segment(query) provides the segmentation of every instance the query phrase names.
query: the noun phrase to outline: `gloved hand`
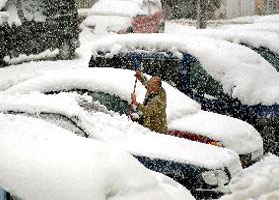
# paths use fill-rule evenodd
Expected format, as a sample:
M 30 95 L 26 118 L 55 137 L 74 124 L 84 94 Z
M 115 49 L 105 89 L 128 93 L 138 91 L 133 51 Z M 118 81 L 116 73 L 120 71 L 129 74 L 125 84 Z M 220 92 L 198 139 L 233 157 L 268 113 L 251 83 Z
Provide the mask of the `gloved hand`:
M 136 94 L 135 93 L 131 93 L 131 98 L 132 102 L 134 102 L 135 104 L 136 100 Z
M 134 76 L 138 79 L 141 77 L 141 71 L 137 70 L 136 71 L 136 72 Z

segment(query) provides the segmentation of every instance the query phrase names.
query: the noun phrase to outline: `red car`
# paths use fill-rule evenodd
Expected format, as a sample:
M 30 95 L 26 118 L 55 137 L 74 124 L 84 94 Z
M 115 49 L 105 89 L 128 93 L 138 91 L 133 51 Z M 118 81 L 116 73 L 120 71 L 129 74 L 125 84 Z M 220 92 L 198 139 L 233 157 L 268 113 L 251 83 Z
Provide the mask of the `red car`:
M 145 33 L 164 32 L 164 16 L 160 0 L 101 0 L 94 4 L 89 12 L 84 22 L 85 26 L 92 28 L 95 33 L 115 32 L 118 33 Z

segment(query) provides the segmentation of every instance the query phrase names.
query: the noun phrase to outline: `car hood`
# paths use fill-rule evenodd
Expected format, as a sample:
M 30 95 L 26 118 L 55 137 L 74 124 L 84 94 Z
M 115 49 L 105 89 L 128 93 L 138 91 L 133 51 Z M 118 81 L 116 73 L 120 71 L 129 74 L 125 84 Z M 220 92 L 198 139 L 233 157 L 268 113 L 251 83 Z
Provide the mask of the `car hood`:
M 263 141 L 258 131 L 251 125 L 241 120 L 227 116 L 218 114 L 217 113 L 202 111 L 184 116 L 184 117 L 170 121 L 168 125 L 170 129 L 195 133 L 199 135 L 207 137 L 216 141 L 220 141 L 225 147 L 233 150 L 239 154 L 248 154 L 256 151 L 263 148 Z

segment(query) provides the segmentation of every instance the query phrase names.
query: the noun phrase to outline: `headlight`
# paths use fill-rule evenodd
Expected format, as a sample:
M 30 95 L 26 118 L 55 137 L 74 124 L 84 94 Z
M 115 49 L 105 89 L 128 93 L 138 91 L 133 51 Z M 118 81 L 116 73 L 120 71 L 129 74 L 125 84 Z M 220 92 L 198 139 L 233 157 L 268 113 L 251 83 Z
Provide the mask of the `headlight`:
M 216 186 L 220 185 L 224 185 L 228 183 L 229 182 L 229 178 L 225 171 L 221 170 L 210 170 L 212 171 L 207 171 L 202 173 L 202 177 L 205 182 L 206 183 L 210 185 L 214 185 Z

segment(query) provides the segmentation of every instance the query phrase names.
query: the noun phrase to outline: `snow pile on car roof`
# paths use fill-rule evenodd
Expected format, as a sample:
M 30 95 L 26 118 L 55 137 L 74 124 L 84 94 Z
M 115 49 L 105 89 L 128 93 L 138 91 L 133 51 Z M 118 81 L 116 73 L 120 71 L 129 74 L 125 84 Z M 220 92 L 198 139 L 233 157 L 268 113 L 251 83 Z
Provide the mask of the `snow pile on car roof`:
M 187 26 L 186 27 L 182 25 L 173 23 L 169 23 L 165 31 L 165 32 L 172 33 L 178 33 L 183 34 L 181 33 L 194 34 L 200 34 L 200 35 L 212 37 L 216 39 L 221 39 L 230 41 L 235 43 L 251 45 L 249 46 L 257 48 L 262 47 L 264 47 L 269 49 L 275 53 L 279 54 L 279 48 L 277 42 L 273 42 L 275 41 L 279 41 L 279 34 L 273 32 L 260 30 L 252 30 L 246 29 L 248 30 L 230 29 L 218 29 L 214 28 L 202 29 L 196 29 L 195 27 Z
M 228 20 L 227 21 L 227 22 L 236 23 L 274 23 L 279 22 L 279 15 L 277 14 L 272 14 L 274 15 L 258 16 L 260 15 L 248 16 L 235 18 Z
M 130 17 L 116 16 L 106 16 L 94 15 L 90 15 L 92 16 L 88 16 L 84 21 L 84 23 L 87 27 L 92 28 L 93 28 L 92 32 L 96 33 L 101 34 L 99 33 L 116 32 L 122 30 L 126 30 L 130 25 L 131 27 L 132 20 Z
M 261 23 L 257 24 L 238 24 L 224 25 L 218 28 L 225 29 L 230 29 L 247 30 L 252 30 L 265 31 L 269 31 L 279 33 L 279 28 L 278 23 Z
M 7 0 L 0 0 L 0 10 L 5 7 Z
M 120 200 L 132 199 L 136 200 L 141 199 L 185 199 L 190 200 L 194 199 L 185 188 L 166 177 L 162 177 L 158 174 L 154 175 L 129 154 L 121 151 L 97 141 L 75 136 L 63 129 L 41 120 L 20 116 L 0 114 L 0 154 L 1 158 L 0 163 L 0 185 L 13 194 L 23 199 L 31 200 L 38 199 L 44 200 L 93 199 L 99 200 L 106 199 L 122 199 Z
M 219 200 L 246 200 L 250 199 L 257 200 L 275 200 L 279 199 L 279 157 L 275 156 L 276 155 L 269 154 L 260 161 L 256 163 L 252 166 L 243 170 L 241 177 L 233 178 L 229 185 L 229 187 L 232 193 L 223 197 Z
M 120 16 L 133 17 L 139 14 L 147 14 L 143 8 L 143 0 L 100 0 L 96 3 L 95 3 L 91 9 L 88 14 L 91 15 L 113 15 Z
M 131 121 L 124 115 L 111 115 L 100 112 L 88 112 L 82 109 L 78 104 L 78 100 L 82 99 L 86 99 L 86 96 L 81 96 L 74 93 L 60 93 L 56 95 L 46 95 L 37 92 L 33 93 L 20 95 L 21 94 L 0 96 L 0 111 L 5 112 L 10 111 L 32 113 L 58 113 L 69 118 L 73 117 L 78 119 L 78 122 L 92 138 L 105 142 L 123 149 L 135 155 L 169 160 L 182 163 L 192 164 L 212 169 L 220 169 L 226 167 L 233 167 L 240 171 L 240 164 L 238 156 L 233 151 L 201 143 L 153 132 L 148 129 L 143 127 L 137 123 Z
M 191 34 L 185 34 L 181 35 L 173 34 L 132 34 L 128 35 L 122 35 L 110 36 L 101 39 L 92 44 L 92 52 L 93 56 L 98 56 L 98 51 L 109 52 L 106 56 L 111 56 L 115 54 L 138 50 L 159 51 L 168 51 L 173 53 L 178 56 L 182 57 L 181 52 L 190 54 L 197 58 L 205 69 L 211 76 L 222 84 L 225 92 L 234 98 L 238 98 L 242 103 L 250 105 L 258 104 L 260 103 L 270 105 L 270 104 L 279 103 L 279 76 L 275 69 L 265 60 L 259 55 L 253 51 L 245 47 L 225 41 L 220 40 L 216 40 L 212 38 L 199 36 Z

